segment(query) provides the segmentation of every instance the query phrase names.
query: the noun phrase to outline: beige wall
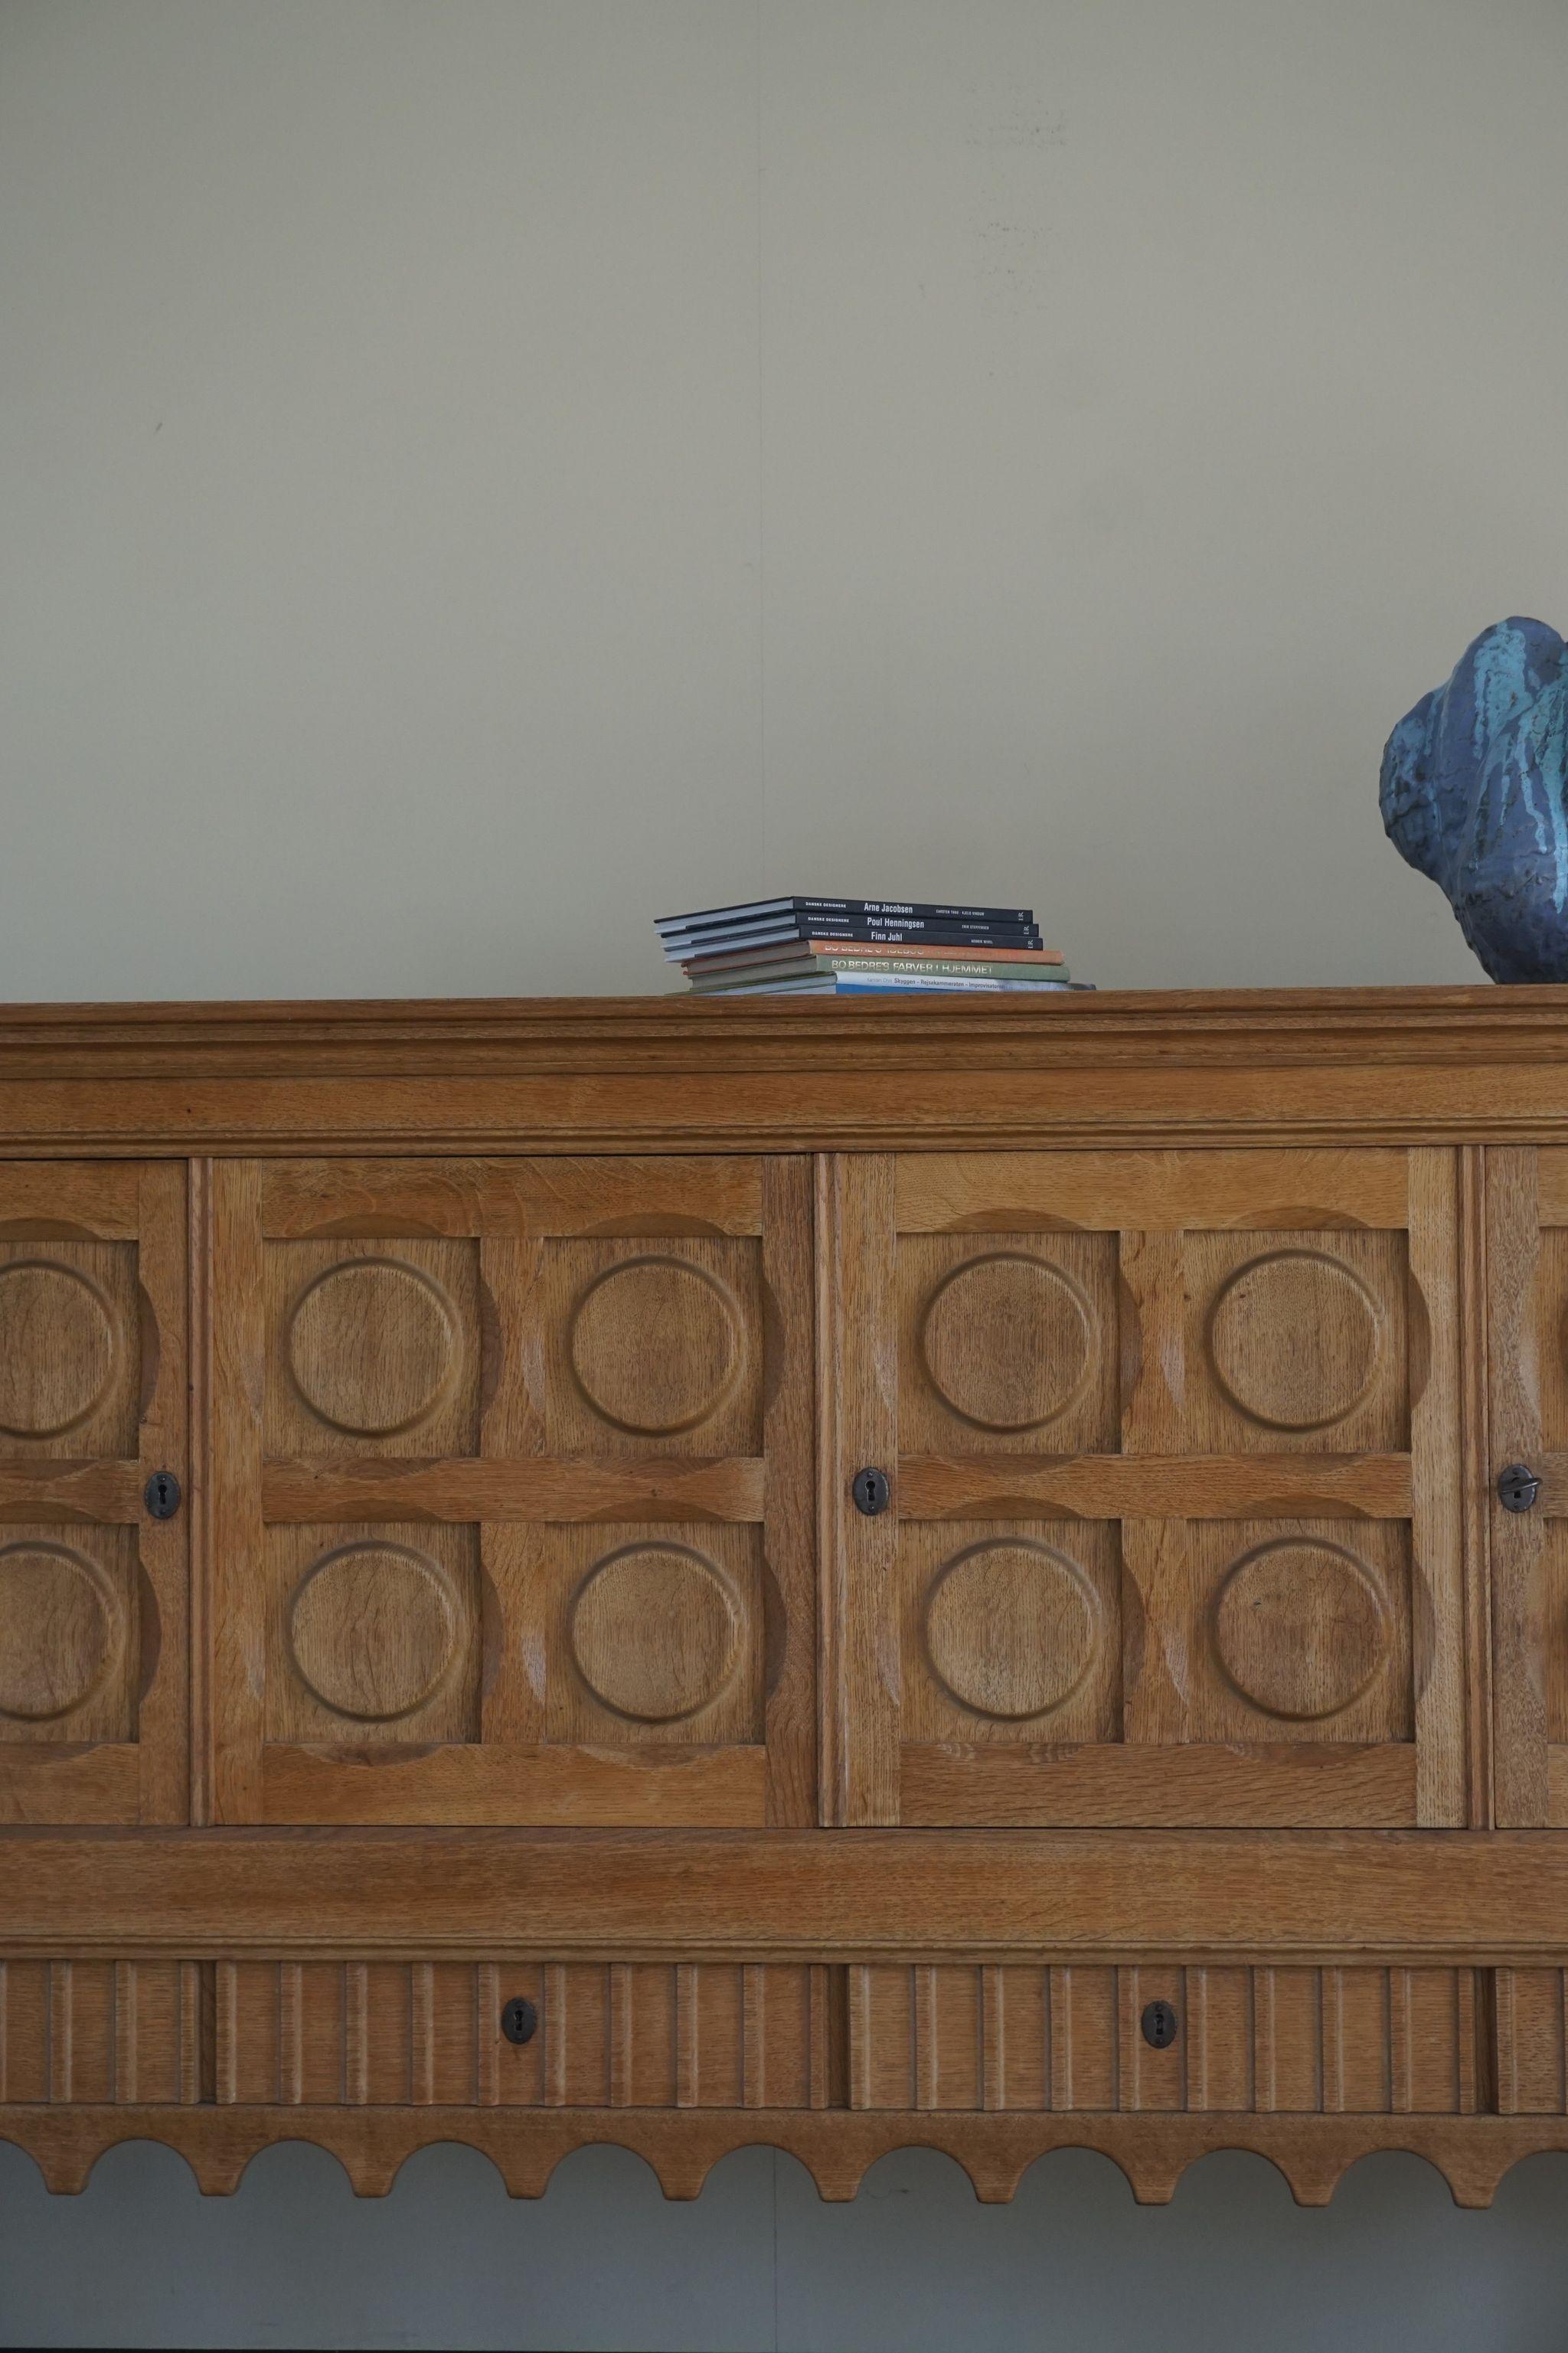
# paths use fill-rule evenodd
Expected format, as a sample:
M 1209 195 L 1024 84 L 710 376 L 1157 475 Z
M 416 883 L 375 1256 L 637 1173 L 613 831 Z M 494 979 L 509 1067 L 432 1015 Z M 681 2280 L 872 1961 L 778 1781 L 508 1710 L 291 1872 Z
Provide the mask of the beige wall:
M 784 888 L 1032 898 L 1078 968 L 1110 985 L 1465 978 L 1475 970 L 1442 902 L 1384 842 L 1374 801 L 1386 729 L 1482 625 L 1512 609 L 1568 622 L 1568 465 L 1565 451 L 1568 8 L 1556 0 L 0 0 L 0 997 L 652 989 L 666 985 L 648 922 L 669 908 Z

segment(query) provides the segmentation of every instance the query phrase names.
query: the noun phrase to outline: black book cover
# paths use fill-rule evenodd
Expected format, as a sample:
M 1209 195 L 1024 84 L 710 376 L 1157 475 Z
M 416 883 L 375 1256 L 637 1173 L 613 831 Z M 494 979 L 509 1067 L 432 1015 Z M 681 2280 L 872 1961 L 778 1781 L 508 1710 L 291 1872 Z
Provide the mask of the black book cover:
M 729 931 L 663 935 L 662 943 L 667 957 L 680 959 L 785 940 L 828 937 L 893 944 L 912 939 L 932 944 L 958 945 L 981 943 L 1015 947 L 1042 945 L 1038 926 L 918 917 L 890 918 L 835 917 L 829 922 L 804 913 L 782 918 L 770 918 Z
M 834 916 L 871 921 L 919 918 L 930 921 L 975 922 L 1031 927 L 1035 920 L 1033 910 L 892 901 L 794 896 L 755 902 L 656 919 L 656 928 L 662 933 L 684 933 L 710 929 L 735 929 L 762 919 L 798 913 L 819 917 Z

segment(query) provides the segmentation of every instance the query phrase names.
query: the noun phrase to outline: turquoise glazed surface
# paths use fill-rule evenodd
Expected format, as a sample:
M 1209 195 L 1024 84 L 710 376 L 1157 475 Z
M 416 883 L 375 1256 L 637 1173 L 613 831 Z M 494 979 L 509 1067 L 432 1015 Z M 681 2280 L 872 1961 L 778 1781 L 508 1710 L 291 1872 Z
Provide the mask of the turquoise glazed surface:
M 1465 936 L 1490 977 L 1500 982 L 1568 981 L 1568 649 L 1560 634 L 1537 620 L 1513 617 L 1489 628 L 1469 646 L 1447 682 L 1426 695 L 1395 727 L 1384 752 L 1379 804 L 1386 831 L 1405 860 L 1437 883 L 1451 902 Z

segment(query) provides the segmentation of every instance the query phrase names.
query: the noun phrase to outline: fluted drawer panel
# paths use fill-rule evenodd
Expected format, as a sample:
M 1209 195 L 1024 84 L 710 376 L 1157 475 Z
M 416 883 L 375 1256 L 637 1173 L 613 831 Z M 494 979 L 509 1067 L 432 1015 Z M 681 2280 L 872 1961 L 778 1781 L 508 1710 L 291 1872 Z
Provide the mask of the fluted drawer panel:
M 1562 2114 L 1568 2110 L 1568 2035 L 1565 2031 L 1565 2004 L 1568 2000 L 1568 1974 L 1560 1968 L 1500 1969 L 1496 1973 L 1498 2077 L 1498 2105 L 1503 2114 Z
M 216 2098 L 239 2104 L 454 2105 L 595 2106 L 814 2107 L 833 2099 L 831 1973 L 820 1967 L 534 1963 L 220 1964 L 216 1982 Z M 503 2006 L 518 1995 L 534 2003 L 539 2027 L 527 2044 L 512 2045 L 500 2030 Z
M 1474 1971 L 1391 1968 L 1308 1969 L 1073 1967 L 857 1967 L 850 1971 L 848 2010 L 849 2103 L 858 2108 L 1403 2113 L 1471 2113 L 1482 2105 L 1484 2020 L 1479 2012 Z M 1142 2031 L 1147 2005 L 1165 2000 L 1179 2021 L 1174 2042 L 1153 2048 Z M 1556 2014 L 1560 2054 L 1563 2003 L 1559 1991 Z
M 194 1962 L 0 1961 L 0 2103 L 180 2104 L 202 2097 L 202 1971 Z

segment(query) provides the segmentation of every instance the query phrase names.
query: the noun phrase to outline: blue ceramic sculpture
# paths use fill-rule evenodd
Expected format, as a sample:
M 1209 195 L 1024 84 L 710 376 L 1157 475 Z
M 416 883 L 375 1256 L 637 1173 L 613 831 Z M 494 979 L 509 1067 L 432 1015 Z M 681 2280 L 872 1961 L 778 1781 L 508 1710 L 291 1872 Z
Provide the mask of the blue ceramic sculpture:
M 1450 901 L 1467 941 L 1490 976 L 1500 983 L 1568 981 L 1568 648 L 1559 634 L 1540 621 L 1514 617 L 1487 630 L 1471 644 L 1446 684 L 1426 694 L 1393 731 L 1382 759 L 1380 806 L 1386 832 L 1407 861 L 1436 882 Z

